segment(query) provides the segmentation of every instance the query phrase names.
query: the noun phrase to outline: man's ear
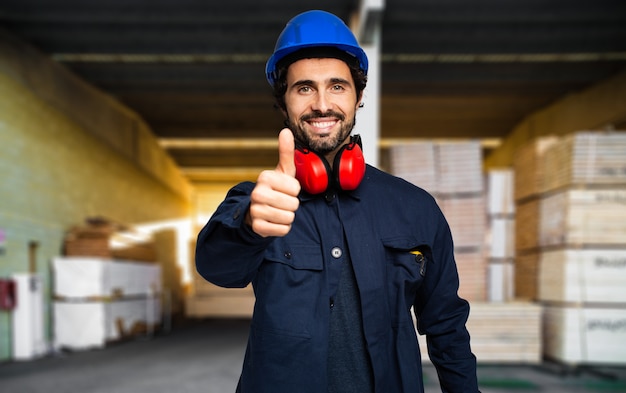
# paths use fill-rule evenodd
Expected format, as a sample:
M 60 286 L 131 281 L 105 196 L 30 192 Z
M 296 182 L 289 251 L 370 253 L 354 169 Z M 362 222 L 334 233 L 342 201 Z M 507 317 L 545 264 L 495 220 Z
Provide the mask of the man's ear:
M 363 96 L 363 92 L 362 90 L 357 98 L 357 103 L 356 107 L 358 108 L 362 108 L 364 105 L 364 103 L 362 101 Z

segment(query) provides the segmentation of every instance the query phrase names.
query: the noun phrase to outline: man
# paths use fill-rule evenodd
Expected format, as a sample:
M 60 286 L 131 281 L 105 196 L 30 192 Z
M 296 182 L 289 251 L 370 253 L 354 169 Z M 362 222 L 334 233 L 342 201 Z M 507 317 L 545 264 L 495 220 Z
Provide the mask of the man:
M 438 371 L 442 392 L 477 393 L 476 362 L 469 345 L 469 335 L 465 327 L 470 305 L 457 296 L 458 279 L 449 227 L 433 198 L 421 189 L 364 163 L 358 136 L 350 137 L 366 82 L 368 59 L 345 24 L 337 16 L 321 11 L 311 11 L 296 16 L 285 27 L 266 66 L 267 77 L 288 126 L 279 133 L 277 169 L 261 172 L 256 182 L 235 185 L 198 237 L 196 256 L 197 271 L 214 284 L 226 287 L 243 287 L 252 282 L 256 300 L 247 349 L 237 392 L 247 393 L 366 392 L 386 393 L 423 392 L 421 360 L 410 308 L 415 310 L 420 333 L 427 335 L 429 354 Z

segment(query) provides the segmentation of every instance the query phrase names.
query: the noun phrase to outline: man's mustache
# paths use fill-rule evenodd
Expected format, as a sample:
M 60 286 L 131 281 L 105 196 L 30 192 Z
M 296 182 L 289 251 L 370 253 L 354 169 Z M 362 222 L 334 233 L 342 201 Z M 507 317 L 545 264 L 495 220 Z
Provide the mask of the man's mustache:
M 331 110 L 323 113 L 320 111 L 315 111 L 311 113 L 303 115 L 300 119 L 302 121 L 308 121 L 319 118 L 335 118 L 341 121 L 345 121 L 345 117 L 343 114 L 335 112 Z

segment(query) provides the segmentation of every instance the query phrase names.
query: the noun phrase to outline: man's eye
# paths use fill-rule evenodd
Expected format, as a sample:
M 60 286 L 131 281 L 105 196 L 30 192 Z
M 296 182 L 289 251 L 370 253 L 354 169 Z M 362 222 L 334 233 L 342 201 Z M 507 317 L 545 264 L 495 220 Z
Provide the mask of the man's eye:
M 311 88 L 308 86 L 303 86 L 299 88 L 299 92 L 306 93 L 311 91 Z
M 334 85 L 332 88 L 333 90 L 338 91 L 343 90 L 343 86 L 341 85 Z

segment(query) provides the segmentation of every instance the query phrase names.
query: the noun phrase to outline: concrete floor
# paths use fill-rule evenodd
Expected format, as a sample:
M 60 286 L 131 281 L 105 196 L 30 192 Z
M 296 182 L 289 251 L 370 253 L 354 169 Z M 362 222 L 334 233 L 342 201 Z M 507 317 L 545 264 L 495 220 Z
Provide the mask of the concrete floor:
M 67 393 L 222 393 L 234 392 L 243 357 L 248 329 L 248 321 L 238 320 L 204 320 L 177 324 L 168 334 L 160 333 L 150 338 L 144 338 L 113 344 L 104 349 L 66 353 L 58 353 L 34 361 L 0 363 L 0 393 L 35 393 L 44 392 Z M 626 392 L 626 367 L 617 367 L 566 369 L 554 364 L 547 363 L 539 365 L 480 365 L 478 372 L 482 393 L 539 392 L 563 393 L 592 392 Z M 428 365 L 424 367 L 426 393 L 440 392 L 434 368 Z

